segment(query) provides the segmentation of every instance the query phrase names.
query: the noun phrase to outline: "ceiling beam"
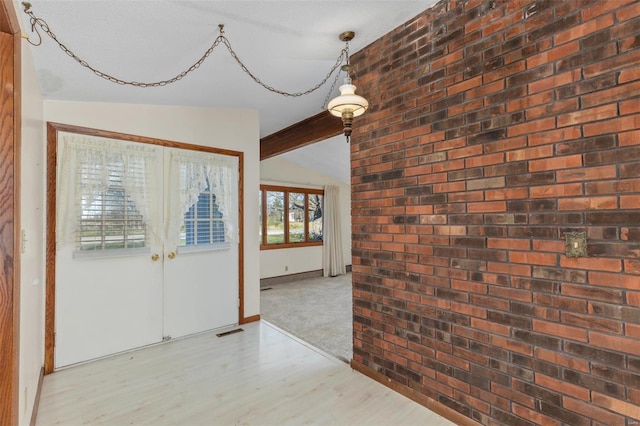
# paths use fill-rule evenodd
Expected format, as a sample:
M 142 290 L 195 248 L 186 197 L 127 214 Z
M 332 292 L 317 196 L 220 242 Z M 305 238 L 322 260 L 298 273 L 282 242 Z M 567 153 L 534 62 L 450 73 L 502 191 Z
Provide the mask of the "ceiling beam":
M 338 118 L 333 116 L 327 110 L 301 121 L 277 132 L 260 139 L 260 161 L 310 144 L 324 140 L 342 133 L 343 129 L 342 121 Z

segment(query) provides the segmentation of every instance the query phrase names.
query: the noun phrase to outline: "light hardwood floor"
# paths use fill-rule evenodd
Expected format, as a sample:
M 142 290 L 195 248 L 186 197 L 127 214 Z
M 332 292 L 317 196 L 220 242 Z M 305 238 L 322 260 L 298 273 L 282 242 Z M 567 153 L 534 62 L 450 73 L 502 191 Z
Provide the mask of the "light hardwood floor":
M 452 423 L 412 401 L 353 370 L 342 362 L 296 339 L 266 322 L 243 325 L 244 332 L 219 338 L 211 332 L 72 367 L 45 377 L 36 425 L 69 425 L 92 424 L 114 425 L 137 424 L 170 425 L 410 425 L 444 426 Z

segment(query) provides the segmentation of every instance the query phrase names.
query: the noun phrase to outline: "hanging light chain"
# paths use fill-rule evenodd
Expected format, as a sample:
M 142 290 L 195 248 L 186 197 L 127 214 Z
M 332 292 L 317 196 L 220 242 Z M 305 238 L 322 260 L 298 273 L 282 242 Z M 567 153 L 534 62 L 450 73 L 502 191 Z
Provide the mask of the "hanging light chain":
M 216 40 L 216 41 L 220 40 L 227 48 L 230 54 L 236 61 L 243 71 L 252 78 L 255 82 L 271 92 L 289 97 L 298 97 L 307 95 L 317 90 L 324 85 L 335 71 L 340 65 L 345 57 L 346 51 L 345 49 L 342 50 L 335 63 L 323 79 L 323 80 L 313 87 L 303 92 L 287 92 L 276 89 L 266 84 L 254 75 L 240 59 L 232 48 L 228 39 L 223 34 L 222 28 L 221 33 Z
M 347 40 L 343 49 L 344 59 L 347 65 L 342 66 L 341 71 L 344 70 L 346 73 L 348 79 L 350 76 L 349 53 L 349 41 Z M 335 77 L 333 82 L 322 106 L 321 105 L 321 110 L 326 110 L 332 94 L 338 81 L 340 76 L 340 72 L 338 72 Z
M 114 83 L 121 85 L 127 85 L 144 88 L 165 86 L 169 84 L 177 82 L 193 71 L 200 67 L 213 51 L 220 43 L 224 44 L 231 55 L 241 68 L 252 80 L 266 89 L 274 93 L 289 97 L 298 97 L 307 95 L 317 90 L 324 85 L 346 57 L 348 59 L 348 46 L 342 50 L 335 63 L 322 81 L 313 87 L 303 92 L 288 92 L 280 90 L 266 84 L 256 77 L 240 59 L 232 47 L 231 44 L 224 34 L 224 26 L 220 23 L 219 28 L 220 33 L 213 43 L 197 61 L 186 70 L 169 79 L 153 82 L 145 82 L 129 81 L 118 78 L 94 68 L 84 60 L 79 57 L 62 43 L 51 30 L 48 24 L 44 19 L 36 17 L 31 10 L 31 4 L 23 1 L 24 11 L 30 18 L 31 31 L 38 35 L 38 42 L 34 43 L 28 37 L 26 41 L 35 46 L 39 46 L 42 42 L 42 37 L 38 29 L 38 27 L 53 40 L 54 40 L 63 51 L 82 66 L 90 70 L 97 76 Z
M 335 77 L 333 82 L 329 90 L 322 106 L 321 105 L 321 110 L 326 110 L 328 106 L 328 104 L 341 74 L 341 72 L 338 72 Z

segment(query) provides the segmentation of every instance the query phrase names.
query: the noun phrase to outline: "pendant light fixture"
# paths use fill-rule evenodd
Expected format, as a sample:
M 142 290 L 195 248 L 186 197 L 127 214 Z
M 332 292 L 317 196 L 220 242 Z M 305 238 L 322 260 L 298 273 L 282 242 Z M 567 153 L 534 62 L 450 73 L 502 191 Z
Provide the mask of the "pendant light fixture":
M 354 38 L 355 33 L 351 31 L 347 31 L 340 34 L 338 38 L 346 43 L 346 64 L 341 67 L 346 72 L 347 76 L 342 86 L 339 87 L 340 95 L 330 101 L 327 106 L 328 111 L 333 115 L 342 119 L 344 128 L 343 131 L 348 144 L 352 130 L 352 123 L 354 118 L 364 114 L 368 107 L 368 101 L 363 97 L 355 94 L 356 86 L 352 84 L 350 73 L 349 54 L 348 50 L 349 42 Z

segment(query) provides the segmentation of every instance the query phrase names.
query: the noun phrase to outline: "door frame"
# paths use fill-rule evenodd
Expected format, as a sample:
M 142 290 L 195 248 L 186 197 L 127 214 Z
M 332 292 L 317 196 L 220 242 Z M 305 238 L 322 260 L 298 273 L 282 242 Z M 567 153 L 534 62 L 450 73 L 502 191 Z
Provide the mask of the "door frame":
M 20 223 L 20 186 L 21 108 L 21 42 L 19 22 L 12 2 L 8 0 L 1 0 L 0 5 L 0 32 L 7 40 L 0 52 L 0 76 L 2 89 L 0 95 L 0 167 L 4 171 L 0 179 L 0 198 L 5 201 L 0 213 L 0 357 L 3 361 L 0 367 L 0 393 L 7 396 L 0 399 L 0 423 L 9 425 L 18 424 L 19 420 L 20 301 L 20 247 L 19 243 Z
M 254 317 L 244 318 L 244 183 L 244 153 L 242 152 L 141 136 L 52 122 L 47 122 L 47 177 L 46 200 L 46 273 L 45 318 L 45 356 L 44 365 L 45 375 L 54 372 L 55 340 L 55 293 L 56 243 L 55 239 L 56 219 L 57 155 L 58 133 L 63 132 L 135 142 L 174 148 L 233 156 L 238 158 L 239 177 L 238 188 L 238 226 L 239 230 L 238 259 L 238 270 L 239 323 L 242 324 L 253 321 Z

